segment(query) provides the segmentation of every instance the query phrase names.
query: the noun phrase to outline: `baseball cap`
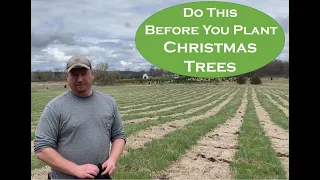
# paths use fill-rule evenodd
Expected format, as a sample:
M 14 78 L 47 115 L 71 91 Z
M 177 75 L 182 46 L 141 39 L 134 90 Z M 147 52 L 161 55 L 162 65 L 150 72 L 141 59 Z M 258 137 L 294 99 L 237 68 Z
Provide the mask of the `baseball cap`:
M 91 64 L 90 62 L 86 57 L 82 56 L 73 56 L 67 61 L 67 65 L 66 68 L 68 72 L 72 69 L 75 68 L 82 67 L 87 69 L 91 69 Z

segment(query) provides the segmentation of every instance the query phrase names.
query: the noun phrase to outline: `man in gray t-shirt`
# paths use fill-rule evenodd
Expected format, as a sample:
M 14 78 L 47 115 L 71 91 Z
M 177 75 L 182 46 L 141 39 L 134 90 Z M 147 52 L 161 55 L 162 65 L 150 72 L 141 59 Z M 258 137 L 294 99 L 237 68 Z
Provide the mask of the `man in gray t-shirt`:
M 70 89 L 51 100 L 45 107 L 38 123 L 36 131 L 36 138 L 34 142 L 34 150 L 37 158 L 51 166 L 51 179 L 76 179 L 95 178 L 98 174 L 111 176 L 114 172 L 116 163 L 118 161 L 126 143 L 126 138 L 117 105 L 114 99 L 107 94 L 92 90 L 92 85 L 94 76 L 90 62 L 87 58 L 80 56 L 73 56 L 67 61 L 66 76 Z M 97 164 L 101 164 L 104 171 L 100 171 Z M 110 148 L 110 143 L 112 143 L 111 152 L 109 152 Z

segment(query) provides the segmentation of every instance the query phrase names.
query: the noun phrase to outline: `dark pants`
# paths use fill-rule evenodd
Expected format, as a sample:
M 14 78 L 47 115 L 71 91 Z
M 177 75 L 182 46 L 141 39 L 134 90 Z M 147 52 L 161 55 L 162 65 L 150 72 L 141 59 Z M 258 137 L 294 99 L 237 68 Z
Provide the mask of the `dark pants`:
M 105 174 L 107 175 L 102 175 L 104 176 L 100 175 L 94 178 L 95 179 L 110 179 L 111 180 L 111 176 L 110 178 L 109 174 Z M 48 180 L 51 180 L 51 174 L 49 171 L 48 176 Z

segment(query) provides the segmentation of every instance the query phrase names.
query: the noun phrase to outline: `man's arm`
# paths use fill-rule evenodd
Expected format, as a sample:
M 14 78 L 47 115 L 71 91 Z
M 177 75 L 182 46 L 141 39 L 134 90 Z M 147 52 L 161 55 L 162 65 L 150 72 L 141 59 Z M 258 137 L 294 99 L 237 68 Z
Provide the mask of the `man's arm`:
M 36 131 L 36 136 L 34 144 L 34 150 L 36 157 L 50 166 L 55 169 L 59 171 L 72 176 L 76 176 L 80 178 L 93 178 L 92 174 L 96 176 L 99 171 L 98 167 L 94 165 L 89 164 L 80 166 L 68 160 L 63 157 L 55 150 L 57 146 L 57 142 L 59 134 L 59 125 L 60 117 L 56 111 L 50 106 L 46 106 L 40 118 Z
M 112 176 L 115 170 L 115 167 L 123 151 L 125 144 L 125 140 L 123 139 L 117 139 L 112 142 L 111 152 L 109 157 L 108 160 L 103 163 L 102 167 L 105 168 L 106 168 L 101 174 L 101 175 L 105 175 L 105 174 L 109 173 L 110 176 Z
M 109 157 L 107 161 L 103 163 L 102 167 L 107 169 L 101 174 L 104 175 L 108 172 L 111 177 L 113 173 L 116 165 L 124 149 L 126 142 L 126 138 L 124 129 L 121 118 L 120 119 L 120 115 L 117 105 L 114 100 L 114 113 L 115 117 L 114 118 L 114 122 L 111 129 L 111 140 L 112 144 L 111 151 Z
M 123 147 L 126 143 L 126 137 L 123 125 L 121 118 L 120 113 L 117 106 L 116 102 L 114 100 L 114 112 L 113 110 L 114 116 L 114 121 L 111 128 L 111 140 L 112 144 L 118 139 L 122 139 L 124 142 Z M 120 144 L 122 144 L 121 142 Z
M 50 166 L 60 171 L 70 175 L 74 175 L 74 170 L 77 164 L 72 163 L 61 156 L 55 149 L 56 149 L 59 132 L 59 126 L 60 118 L 57 112 L 52 107 L 47 105 L 44 109 L 40 118 L 36 131 L 36 136 L 34 145 L 34 149 L 36 157 Z
M 48 147 L 49 148 L 44 148 L 43 150 L 37 153 L 36 152 L 36 157 L 42 161 L 46 163 L 51 167 L 58 170 L 59 171 L 73 176 L 77 176 L 76 171 L 78 165 L 62 157 L 57 151 L 52 148 Z
M 117 163 L 124 149 L 125 143 L 124 139 L 116 139 L 116 140 L 112 142 L 111 152 L 109 158 L 110 159 L 114 161 L 116 163 Z

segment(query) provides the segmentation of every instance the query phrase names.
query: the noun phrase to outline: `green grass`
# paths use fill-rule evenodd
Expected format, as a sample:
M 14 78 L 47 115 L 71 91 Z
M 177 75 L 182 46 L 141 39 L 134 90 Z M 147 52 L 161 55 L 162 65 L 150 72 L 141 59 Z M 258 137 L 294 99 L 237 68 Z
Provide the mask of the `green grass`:
M 31 132 L 31 140 L 34 140 L 35 138 L 35 132 Z
M 245 88 L 242 88 L 241 91 L 236 94 L 234 98 L 215 115 L 186 125 L 184 128 L 180 129 L 168 134 L 159 140 L 154 140 L 146 144 L 144 149 L 131 150 L 129 149 L 127 155 L 120 159 L 118 165 L 118 169 L 113 178 L 116 179 L 147 179 L 152 178 L 153 173 L 155 173 L 164 170 L 170 166 L 173 162 L 177 160 L 193 145 L 200 139 L 200 137 L 211 131 L 215 128 L 220 124 L 224 123 L 229 118 L 233 117 L 236 112 L 237 107 L 239 107 L 241 102 L 241 98 Z
M 134 119 L 145 118 L 149 117 L 150 118 L 158 116 L 165 116 L 172 115 L 172 114 L 184 112 L 190 109 L 198 107 L 202 105 L 210 103 L 215 97 L 219 97 L 223 92 L 228 92 L 227 90 L 223 90 L 221 89 L 220 91 L 214 94 L 213 94 L 209 96 L 213 96 L 211 98 L 197 103 L 193 103 L 188 105 L 184 105 L 173 109 L 169 111 L 164 111 L 147 114 L 130 114 L 124 115 L 121 117 L 123 121 L 131 120 Z M 197 97 L 197 99 L 201 99 L 201 97 Z M 167 106 L 170 107 L 170 105 Z
M 141 106 L 145 106 L 151 104 L 157 103 L 161 103 L 164 101 L 181 97 L 189 96 L 196 93 L 198 91 L 209 89 L 208 87 L 213 88 L 211 89 L 215 89 L 218 87 L 211 86 L 205 87 L 207 86 L 200 86 L 192 88 L 192 86 L 190 87 L 185 86 L 177 87 L 167 86 L 169 87 L 161 89 L 151 91 L 149 90 L 136 90 L 139 94 L 134 93 L 136 92 L 129 93 L 133 96 L 123 95 L 122 94 L 124 93 L 116 94 L 112 94 L 112 96 L 116 98 L 120 110 L 124 110 L 129 109 L 125 106 L 134 106 L 138 105 L 137 107 Z M 190 91 L 190 88 L 194 89 L 192 90 L 194 91 Z
M 154 120 L 147 121 L 139 123 L 133 124 L 125 124 L 124 127 L 126 131 L 127 136 L 133 135 L 138 132 L 151 126 L 153 126 L 161 124 L 172 121 L 188 118 L 198 116 L 204 114 L 209 110 L 213 108 L 228 98 L 228 96 L 224 96 L 224 97 L 220 99 L 213 104 L 207 107 L 194 112 L 191 114 L 186 114 L 178 116 L 173 117 L 175 118 L 169 117 L 160 117 Z M 234 92 L 234 90 L 229 92 L 231 93 L 229 94 L 227 95 L 229 95 Z
M 258 100 L 261 105 L 268 113 L 271 119 L 274 123 L 278 125 L 282 128 L 286 130 L 290 129 L 289 128 L 289 121 L 285 114 L 284 115 L 283 111 L 273 104 L 270 101 L 266 96 L 261 93 L 259 93 L 255 88 L 255 91 L 257 95 Z
M 40 168 L 46 166 L 46 164 L 40 160 L 36 158 L 34 154 L 31 154 L 31 170 Z
M 142 117 L 157 117 L 156 119 L 145 121 L 140 123 L 124 124 L 127 136 L 132 136 L 149 127 L 158 125 L 173 121 L 197 116 L 205 113 L 226 99 L 236 88 L 241 87 L 241 91 L 224 107 L 214 116 L 196 121 L 187 125 L 182 128 L 167 134 L 161 139 L 154 140 L 146 144 L 144 149 L 129 149 L 128 154 L 122 157 L 119 162 L 113 179 L 151 179 L 153 174 L 167 169 L 198 141 L 201 137 L 229 119 L 233 116 L 241 102 L 242 95 L 247 85 L 241 86 L 198 84 L 170 84 L 166 85 L 140 86 L 116 86 L 94 87 L 94 89 L 107 93 L 116 99 L 119 104 L 119 109 L 124 110 L 143 108 L 147 106 L 158 104 L 167 104 L 163 106 L 154 107 L 133 113 L 129 112 L 132 117 L 126 120 L 134 119 L 142 115 Z M 270 154 L 264 151 L 269 150 L 271 144 L 267 141 L 261 128 L 253 123 L 258 121 L 252 116 L 252 107 L 247 110 L 245 119 L 246 123 L 242 128 L 247 130 L 247 133 L 240 133 L 242 138 L 238 155 L 237 167 L 236 172 L 240 178 L 256 177 L 261 179 L 269 177 L 275 179 L 284 177 L 283 171 Z M 31 140 L 34 140 L 34 129 L 45 105 L 54 97 L 68 89 L 61 88 L 49 88 L 48 90 L 44 88 L 32 89 L 31 125 L 34 126 L 31 130 Z M 285 129 L 288 125 L 288 120 L 280 110 L 267 99 L 260 92 L 256 91 L 261 105 L 268 111 L 270 118 Z M 158 110 L 162 107 L 170 107 L 174 103 L 180 102 L 189 98 L 195 101 L 207 97 L 206 95 L 198 96 L 194 96 L 194 92 L 203 93 L 209 90 L 213 92 L 226 89 L 206 101 L 203 101 L 166 111 L 150 114 L 134 114 L 138 112 L 147 112 L 151 110 Z M 31 169 L 37 169 L 46 165 L 31 154 L 32 165 Z M 208 104 L 208 106 L 188 114 L 182 114 L 191 109 L 200 107 Z M 225 94 L 226 95 L 216 102 L 211 103 Z M 285 85 L 280 91 L 287 91 Z M 169 115 L 178 115 L 173 117 Z
M 272 148 L 271 143 L 269 139 L 265 134 L 263 129 L 260 124 L 257 116 L 255 108 L 252 101 L 251 92 L 248 98 L 248 103 L 244 118 L 243 123 L 240 130 L 239 141 L 239 150 L 236 152 L 234 162 L 231 163 L 231 167 L 234 173 L 234 179 L 282 179 L 288 178 L 286 176 L 286 172 L 280 161 L 275 154 Z
M 269 95 L 272 99 L 285 108 L 289 109 L 289 105 L 286 104 L 281 101 L 272 91 L 268 90 L 268 91 L 261 88 L 260 91 L 262 91 L 264 93 Z M 281 95 L 276 94 L 279 96 L 283 99 L 287 101 L 289 101 L 285 98 L 281 97 Z
M 279 88 L 269 88 L 269 90 L 268 88 L 269 92 L 276 94 L 281 97 L 285 100 L 289 102 L 289 97 L 285 95 L 286 94 L 288 95 L 289 94 L 288 90 L 287 92 L 285 92 Z M 286 93 L 284 94 L 278 92 L 279 91 L 284 93 Z
M 161 105 L 157 105 L 160 104 L 157 102 L 151 103 L 147 105 L 143 105 L 144 107 L 147 106 L 151 106 L 147 109 L 139 110 L 134 110 L 138 108 L 137 107 L 131 108 L 130 114 L 133 113 L 140 113 L 148 111 L 155 111 L 164 108 L 171 107 L 179 105 L 183 103 L 184 104 L 192 103 L 192 102 L 196 100 L 193 100 L 198 98 L 201 99 L 198 97 L 204 98 L 207 96 L 211 95 L 211 93 L 214 93 L 218 91 L 216 90 L 214 92 L 213 89 L 207 89 L 201 92 L 192 93 L 192 95 L 183 96 L 174 98 L 171 98 L 170 101 L 168 101 L 165 103 Z M 218 89 L 218 90 L 222 90 L 223 89 Z M 152 102 L 151 100 L 148 101 Z

